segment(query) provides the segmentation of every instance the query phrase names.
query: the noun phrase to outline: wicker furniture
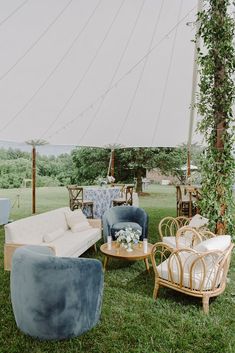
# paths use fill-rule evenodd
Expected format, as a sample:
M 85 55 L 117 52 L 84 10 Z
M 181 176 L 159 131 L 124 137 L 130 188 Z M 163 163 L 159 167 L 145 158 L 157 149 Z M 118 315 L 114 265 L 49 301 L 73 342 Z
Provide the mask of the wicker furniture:
M 163 238 L 169 236 L 175 236 L 179 228 L 189 224 L 190 219 L 186 217 L 183 216 L 179 217 L 173 217 L 167 216 L 169 217 L 164 217 L 160 222 L 158 226 L 158 228 L 159 234 L 161 238 L 161 241 L 163 241 Z
M 120 259 L 130 261 L 144 260 L 147 272 L 148 270 L 149 272 L 149 266 L 148 259 L 151 255 L 153 245 L 149 243 L 148 244 L 146 253 L 145 251 L 144 253 L 143 242 L 139 242 L 139 243 L 133 245 L 133 251 L 129 252 L 118 243 L 119 242 L 113 241 L 111 245 L 111 249 L 108 248 L 108 244 L 107 243 L 103 244 L 100 248 L 101 252 L 105 255 L 104 262 L 104 270 L 106 270 L 110 258 Z
M 175 217 L 166 217 L 161 220 L 158 227 L 160 237 L 161 241 L 165 243 L 174 248 L 179 247 L 192 246 L 192 240 L 190 234 L 191 230 L 198 242 L 204 240 L 202 239 L 209 238 L 215 236 L 214 234 L 209 231 L 206 227 L 208 223 L 208 219 L 201 216 L 197 214 L 192 219 L 182 216 L 174 218 Z M 176 234 L 178 238 L 178 242 L 176 245 Z
M 165 243 L 157 243 L 153 246 L 151 258 L 155 275 L 155 281 L 153 294 L 153 298 L 156 299 L 158 294 L 159 287 L 162 286 L 170 288 L 180 292 L 186 294 L 196 297 L 202 298 L 203 308 L 205 313 L 209 313 L 209 299 L 222 293 L 226 286 L 227 273 L 229 268 L 232 249 L 234 245 L 231 242 L 231 236 L 219 236 L 215 238 L 207 240 L 197 245 L 194 249 L 186 248 L 174 250 Z M 214 243 L 224 243 L 223 247 L 219 245 L 217 250 L 207 250 L 210 249 L 216 249 L 217 245 L 208 246 L 208 244 Z M 158 260 L 160 264 L 156 264 Z M 219 237 L 224 237 L 223 239 Z
M 70 208 L 72 211 L 79 208 L 83 209 L 87 206 L 90 210 L 90 218 L 94 218 L 93 209 L 93 201 L 84 199 L 84 192 L 83 187 L 82 187 L 75 185 L 69 185 L 67 187 L 69 194 L 69 200 Z

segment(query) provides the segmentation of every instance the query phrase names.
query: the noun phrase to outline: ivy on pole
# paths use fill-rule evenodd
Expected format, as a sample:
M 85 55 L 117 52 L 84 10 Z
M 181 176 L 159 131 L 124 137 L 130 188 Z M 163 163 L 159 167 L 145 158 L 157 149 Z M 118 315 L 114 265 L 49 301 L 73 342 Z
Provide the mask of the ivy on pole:
M 235 95 L 235 89 L 233 77 L 235 69 L 235 59 L 234 38 L 235 26 L 233 14 L 229 12 L 234 2 L 229 0 L 204 0 L 202 10 L 198 13 L 199 29 L 197 35 L 201 41 L 201 45 L 198 51 L 198 62 L 200 78 L 199 89 L 196 106 L 200 116 L 200 120 L 198 124 L 198 129 L 204 136 L 206 146 L 202 160 L 201 171 L 202 169 L 202 198 L 200 205 L 203 214 L 209 218 L 211 229 L 218 234 L 233 234 L 234 228 L 233 216 L 234 204 L 233 196 L 234 170 L 235 165 L 233 151 L 235 131 L 234 126 L 233 107 Z

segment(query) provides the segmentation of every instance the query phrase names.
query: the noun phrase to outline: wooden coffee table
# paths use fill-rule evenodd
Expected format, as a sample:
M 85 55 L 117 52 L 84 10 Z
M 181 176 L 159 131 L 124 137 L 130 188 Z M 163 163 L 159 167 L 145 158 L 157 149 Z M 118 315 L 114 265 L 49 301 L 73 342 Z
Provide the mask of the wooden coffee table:
M 110 258 L 113 258 L 125 260 L 129 261 L 144 260 L 147 271 L 149 271 L 149 268 L 148 257 L 150 257 L 153 246 L 152 244 L 148 243 L 148 248 L 146 254 L 143 250 L 143 243 L 141 242 L 138 243 L 133 245 L 133 250 L 132 252 L 128 252 L 125 248 L 120 246 L 120 244 L 113 240 L 111 250 L 108 250 L 108 245 L 107 243 L 103 244 L 100 248 L 101 252 L 105 255 L 104 260 L 104 270 L 108 269 L 107 268 L 108 262 Z

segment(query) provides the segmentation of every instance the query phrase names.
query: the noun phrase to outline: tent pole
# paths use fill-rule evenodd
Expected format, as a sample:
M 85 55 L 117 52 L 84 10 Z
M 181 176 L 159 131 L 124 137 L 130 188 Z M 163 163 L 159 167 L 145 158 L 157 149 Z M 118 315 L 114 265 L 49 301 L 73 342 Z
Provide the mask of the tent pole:
M 41 146 L 46 144 L 48 143 L 44 140 L 36 139 L 34 140 L 30 140 L 26 141 L 27 144 L 32 146 L 32 214 L 35 214 L 36 212 L 36 146 Z
M 112 149 L 111 152 L 111 176 L 114 177 L 114 162 L 115 158 L 114 149 Z
M 112 149 L 111 152 L 110 156 L 108 169 L 107 176 L 108 177 L 110 173 L 111 168 L 112 156 Z
M 193 69 L 192 83 L 191 100 L 190 116 L 189 129 L 187 148 L 187 177 L 188 179 L 191 175 L 191 167 L 190 169 L 191 161 L 191 151 L 192 137 L 194 121 L 195 109 L 194 110 L 195 105 L 196 93 L 197 86 L 198 66 L 197 62 L 198 58 L 198 49 L 200 45 L 199 37 L 197 37 L 194 48 Z M 202 9 L 202 0 L 198 0 L 197 13 L 201 11 Z M 198 32 L 200 24 L 198 20 L 196 23 L 196 33 Z
M 36 212 L 36 179 L 36 149 L 34 144 L 32 147 L 32 214 L 35 214 Z

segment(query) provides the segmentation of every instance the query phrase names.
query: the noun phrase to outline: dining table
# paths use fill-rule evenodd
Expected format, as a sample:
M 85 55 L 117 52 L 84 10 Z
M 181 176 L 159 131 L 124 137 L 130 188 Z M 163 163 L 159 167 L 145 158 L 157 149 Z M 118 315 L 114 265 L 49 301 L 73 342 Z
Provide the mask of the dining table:
M 103 215 L 105 211 L 112 207 L 113 200 L 120 197 L 121 195 L 120 188 L 118 187 L 110 187 L 104 186 L 102 187 L 84 187 L 84 196 L 83 194 L 84 200 L 94 201 L 93 202 L 93 210 L 94 218 L 102 218 Z M 85 207 L 84 207 L 83 211 L 86 216 L 89 216 L 89 209 Z

